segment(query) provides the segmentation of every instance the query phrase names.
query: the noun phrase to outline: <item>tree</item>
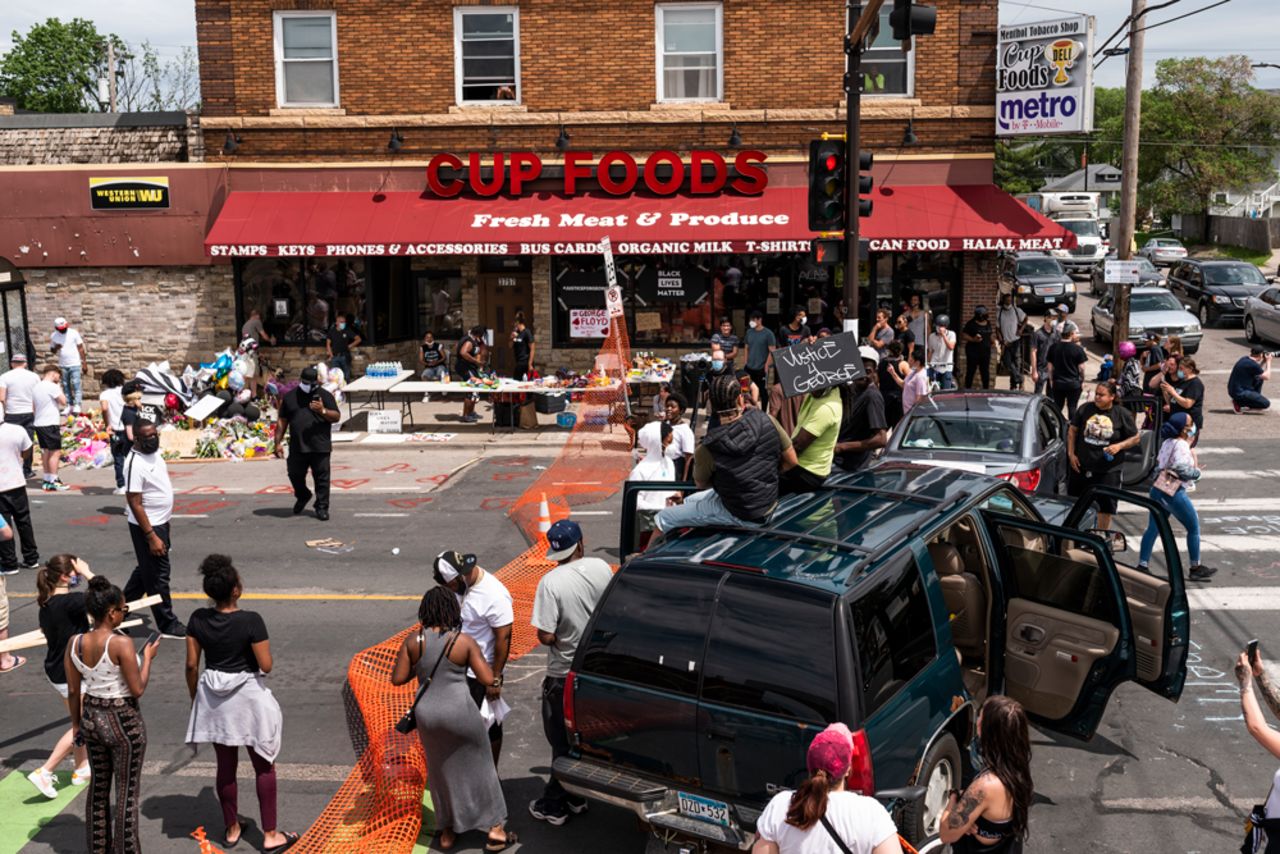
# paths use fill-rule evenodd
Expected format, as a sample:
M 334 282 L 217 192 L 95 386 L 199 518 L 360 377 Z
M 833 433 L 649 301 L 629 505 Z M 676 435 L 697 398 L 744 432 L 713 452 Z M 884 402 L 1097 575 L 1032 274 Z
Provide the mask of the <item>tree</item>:
M 1216 59 L 1198 58 L 1161 60 L 1156 67 L 1156 84 L 1143 98 L 1142 165 L 1139 178 L 1146 190 L 1142 195 L 1156 210 L 1165 213 L 1201 213 L 1207 215 L 1215 192 L 1243 190 L 1252 184 L 1277 180 L 1272 163 L 1280 122 L 1280 96 L 1252 87 L 1253 73 L 1249 57 L 1231 56 Z
M 15 99 L 20 109 L 44 112 L 82 112 L 97 109 L 97 81 L 103 60 L 103 39 L 92 22 L 79 18 L 64 23 L 57 18 L 50 18 L 42 24 L 34 24 L 25 37 L 16 31 L 12 32 L 13 48 L 0 59 L 0 93 Z

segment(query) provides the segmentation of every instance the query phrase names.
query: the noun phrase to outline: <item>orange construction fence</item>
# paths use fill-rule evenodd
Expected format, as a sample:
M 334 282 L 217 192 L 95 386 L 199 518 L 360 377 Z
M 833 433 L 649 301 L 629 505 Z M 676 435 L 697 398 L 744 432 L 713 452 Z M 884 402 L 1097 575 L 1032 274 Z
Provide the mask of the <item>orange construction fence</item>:
M 418 734 L 402 735 L 393 726 L 414 699 L 415 685 L 391 686 L 389 679 L 400 645 L 415 626 L 353 656 L 347 676 L 367 734 L 367 749 L 327 807 L 292 850 L 306 854 L 325 852 L 367 852 L 371 854 L 409 854 L 421 831 L 422 798 L 428 771 Z M 559 456 L 513 504 L 508 514 L 534 545 L 495 572 L 511 592 L 515 604 L 511 660 L 536 647 L 536 633 L 529 624 L 536 585 L 552 565 L 545 560 L 546 538 L 538 532 L 540 508 L 545 495 L 552 521 L 570 516 L 573 507 L 606 500 L 617 492 L 630 470 L 632 437 L 625 413 L 626 375 L 631 359 L 625 325 L 615 318 L 596 363 L 613 383 L 582 390 L 574 427 Z

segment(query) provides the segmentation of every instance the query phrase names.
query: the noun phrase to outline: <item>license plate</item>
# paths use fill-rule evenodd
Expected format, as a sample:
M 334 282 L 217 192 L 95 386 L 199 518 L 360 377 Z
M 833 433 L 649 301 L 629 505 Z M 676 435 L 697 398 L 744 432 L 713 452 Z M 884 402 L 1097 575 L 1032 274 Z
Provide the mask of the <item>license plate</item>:
M 726 827 L 730 826 L 729 809 L 727 803 L 684 792 L 678 792 L 678 800 L 679 812 L 684 816 Z

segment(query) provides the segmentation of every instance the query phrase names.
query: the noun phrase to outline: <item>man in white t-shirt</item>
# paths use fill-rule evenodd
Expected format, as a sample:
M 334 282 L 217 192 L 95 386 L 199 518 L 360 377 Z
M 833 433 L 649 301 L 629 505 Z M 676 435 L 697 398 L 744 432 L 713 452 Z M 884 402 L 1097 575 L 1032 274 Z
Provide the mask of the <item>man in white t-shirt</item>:
M 665 452 L 676 464 L 676 480 L 687 480 L 691 476 L 693 455 L 696 449 L 696 441 L 690 425 L 683 420 L 688 401 L 680 394 L 673 391 L 668 395 L 665 406 L 665 419 L 672 427 L 673 437 Z
M 940 390 L 954 389 L 954 363 L 956 340 L 956 335 L 949 327 L 949 317 L 945 314 L 935 317 L 935 331 L 929 334 L 927 341 L 928 371 L 930 381 L 938 383 Z
M 512 595 L 499 580 L 478 566 L 476 555 L 447 550 L 436 557 L 434 564 L 434 578 L 437 583 L 447 587 L 457 595 L 461 604 L 462 630 L 476 642 L 493 671 L 494 681 L 489 685 L 482 685 L 469 669 L 467 682 L 478 709 L 486 698 L 493 704 L 501 697 L 504 671 L 510 652 L 514 616 Z M 488 731 L 495 767 L 500 756 L 503 732 L 501 722 L 495 722 Z
M 787 822 L 787 813 L 797 792 L 785 790 L 774 795 L 757 821 L 757 842 L 754 851 L 787 854 L 903 854 L 896 827 L 885 807 L 872 797 L 845 790 L 855 757 L 855 746 L 849 729 L 842 722 L 830 725 L 815 737 L 807 752 L 807 768 L 816 785 L 810 787 L 808 795 L 816 799 L 825 795 L 825 809 L 814 823 L 807 827 L 798 827 Z
M 69 488 L 58 476 L 60 457 L 62 446 L 60 411 L 67 406 L 67 401 L 61 386 L 61 371 L 56 365 L 44 368 L 42 381 L 37 384 L 33 393 L 34 411 L 34 428 L 42 459 L 42 490 L 48 492 L 63 491 Z
M 55 330 L 51 337 L 51 352 L 57 354 L 59 366 L 62 370 L 62 382 L 65 395 L 70 404 L 71 411 L 76 414 L 81 413 L 82 397 L 82 373 L 84 364 L 88 361 L 83 337 L 77 330 L 69 326 L 68 320 L 64 317 L 56 317 L 54 324 Z
M 26 428 L 7 422 L 0 425 L 0 513 L 21 539 L 22 563 L 19 562 L 13 538 L 0 540 L 0 575 L 16 575 L 21 568 L 38 569 L 40 565 L 39 553 L 33 530 L 23 468 L 24 455 L 32 449 L 32 440 Z
M 19 425 L 27 431 L 29 436 L 34 440 L 34 390 L 40 381 L 40 377 L 28 368 L 28 362 L 26 354 L 16 350 L 10 358 L 10 370 L 0 375 L 0 404 L 3 404 L 5 422 Z M 29 479 L 35 476 L 32 467 L 32 453 L 29 449 L 24 456 L 24 476 Z
M 547 532 L 548 550 L 546 559 L 560 564 L 538 582 L 530 621 L 541 644 L 547 646 L 547 666 L 541 693 L 541 709 L 544 732 L 552 750 L 552 761 L 569 753 L 569 743 L 563 715 L 563 701 L 566 677 L 587 625 L 613 575 L 611 565 L 598 558 L 586 558 L 581 527 L 571 520 L 559 520 Z M 534 818 L 559 826 L 566 821 L 570 813 L 580 814 L 587 809 L 587 801 L 566 792 L 553 775 L 545 787 L 542 797 L 530 803 L 529 810 Z M 658 447 L 653 453 L 662 454 Z
M 159 436 L 155 423 L 139 419 L 136 426 L 134 445 L 125 463 L 127 518 L 137 564 L 124 588 L 125 599 L 133 600 L 146 595 L 161 595 L 162 601 L 151 608 L 157 629 L 168 637 L 186 637 L 186 628 L 172 610 L 170 594 L 170 522 L 173 504 L 173 492 L 165 461 L 159 450 Z

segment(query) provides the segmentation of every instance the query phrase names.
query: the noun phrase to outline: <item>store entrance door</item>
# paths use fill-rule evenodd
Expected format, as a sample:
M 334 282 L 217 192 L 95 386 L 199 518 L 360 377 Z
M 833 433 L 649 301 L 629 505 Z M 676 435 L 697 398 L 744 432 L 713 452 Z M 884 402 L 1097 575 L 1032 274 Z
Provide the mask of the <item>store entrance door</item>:
M 0 323 L 3 323 L 3 333 L 0 333 L 0 354 L 21 352 L 26 354 L 30 365 L 35 365 L 35 351 L 28 332 L 28 321 L 25 297 L 25 279 L 20 269 L 6 258 L 0 257 Z
M 529 272 L 508 272 L 484 273 L 479 275 L 480 320 L 493 335 L 493 346 L 490 363 L 492 368 L 502 375 L 511 376 L 514 369 L 514 360 L 511 345 L 511 337 L 517 312 L 522 312 L 526 323 L 536 336 L 532 321 L 533 315 L 532 277 Z

